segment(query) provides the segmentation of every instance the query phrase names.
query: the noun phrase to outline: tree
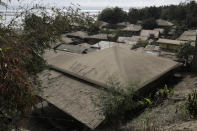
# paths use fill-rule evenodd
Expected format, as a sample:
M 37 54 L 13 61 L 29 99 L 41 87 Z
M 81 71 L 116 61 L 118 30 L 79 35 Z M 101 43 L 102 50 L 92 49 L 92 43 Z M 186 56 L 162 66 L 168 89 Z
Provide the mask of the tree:
M 150 18 L 145 20 L 144 20 L 142 24 L 143 28 L 146 29 L 154 29 L 157 25 L 156 20 L 154 18 Z
M 197 41 L 195 45 L 194 56 L 192 64 L 192 71 L 197 72 Z
M 127 13 L 125 11 L 124 12 L 122 8 L 116 7 L 114 8 L 107 8 L 102 11 L 98 16 L 98 20 L 101 21 L 107 22 L 112 24 L 116 24 L 118 23 L 127 21 Z
M 191 42 L 187 42 L 187 43 L 181 45 L 181 46 L 177 54 L 177 57 L 184 60 L 187 67 L 187 64 L 188 66 L 190 62 L 191 63 L 190 55 L 191 56 L 195 55 L 194 54 L 194 48 L 191 44 Z
M 128 21 L 133 24 L 136 24 L 137 22 L 138 19 L 139 21 L 139 15 L 140 17 L 138 10 L 139 9 L 130 9 L 128 15 Z

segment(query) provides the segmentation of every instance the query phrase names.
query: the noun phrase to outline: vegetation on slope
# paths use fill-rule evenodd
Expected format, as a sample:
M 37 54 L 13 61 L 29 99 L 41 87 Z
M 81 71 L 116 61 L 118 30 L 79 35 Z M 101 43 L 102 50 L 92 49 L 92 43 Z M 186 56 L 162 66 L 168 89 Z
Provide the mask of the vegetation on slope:
M 138 20 L 145 21 L 150 21 L 150 17 L 151 18 L 153 23 L 154 21 L 154 19 L 163 19 L 172 21 L 177 24 L 185 26 L 185 28 L 196 28 L 197 26 L 197 22 L 196 24 L 197 18 L 197 13 L 196 15 L 197 9 L 197 5 L 196 1 L 191 1 L 189 2 L 181 3 L 178 5 L 172 5 L 156 7 L 155 6 L 142 8 L 140 9 L 131 8 L 128 13 L 117 7 L 115 8 L 108 8 L 103 10 L 99 15 L 98 20 L 104 21 L 107 22 L 114 24 L 125 21 L 128 21 L 133 24 L 136 24 Z

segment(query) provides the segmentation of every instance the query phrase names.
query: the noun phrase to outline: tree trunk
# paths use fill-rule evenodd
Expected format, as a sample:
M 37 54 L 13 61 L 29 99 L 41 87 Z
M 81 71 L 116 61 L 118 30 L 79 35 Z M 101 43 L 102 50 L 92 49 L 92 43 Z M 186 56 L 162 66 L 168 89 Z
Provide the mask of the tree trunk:
M 197 40 L 195 46 L 194 58 L 192 64 L 192 72 L 197 72 Z

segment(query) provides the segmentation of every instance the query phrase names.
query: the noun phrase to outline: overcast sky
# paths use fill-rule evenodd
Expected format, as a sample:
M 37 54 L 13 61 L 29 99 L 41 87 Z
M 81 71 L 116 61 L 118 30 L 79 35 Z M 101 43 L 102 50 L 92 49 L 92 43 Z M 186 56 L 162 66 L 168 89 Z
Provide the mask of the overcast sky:
M 38 4 L 54 6 L 59 6 L 57 7 L 66 6 L 72 5 L 70 4 L 72 3 L 81 5 L 81 7 L 111 7 L 115 6 L 124 7 L 138 7 L 151 6 L 155 5 L 156 6 L 164 5 L 175 4 L 179 4 L 180 2 L 184 2 L 189 0 L 20 0 L 20 2 L 17 1 L 19 0 L 12 0 L 12 4 L 10 4 L 14 6 L 17 5 L 29 5 Z M 8 0 L 4 0 L 6 1 Z

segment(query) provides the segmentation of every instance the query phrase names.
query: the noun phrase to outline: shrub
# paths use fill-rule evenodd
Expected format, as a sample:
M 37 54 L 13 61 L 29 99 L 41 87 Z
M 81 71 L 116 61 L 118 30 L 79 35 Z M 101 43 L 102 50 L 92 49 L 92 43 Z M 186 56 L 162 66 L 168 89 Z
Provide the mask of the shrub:
M 178 55 L 176 56 L 180 59 L 182 59 L 186 62 L 186 66 L 187 65 L 193 61 L 190 59 L 192 55 L 193 57 L 194 53 L 195 47 L 191 45 L 191 42 L 187 42 L 187 43 L 181 45 L 180 49 L 179 50 L 176 55 Z
M 157 24 L 155 19 L 153 18 L 147 18 L 149 19 L 145 19 L 142 24 L 142 27 L 145 29 L 153 29 L 158 26 L 157 25 Z
M 107 22 L 111 24 L 116 24 L 122 22 L 127 21 L 127 13 L 122 9 L 118 7 L 114 7 L 116 8 L 107 8 L 102 11 L 98 16 L 98 20 L 101 21 Z
M 125 86 L 121 85 L 119 81 L 113 79 L 108 81 L 106 86 L 100 93 L 99 98 L 98 96 L 99 102 L 99 106 L 101 110 L 101 112 L 103 112 L 107 119 L 112 120 L 112 119 L 118 117 L 119 119 L 117 120 L 119 120 L 130 117 L 132 116 L 127 116 L 128 114 L 135 115 L 135 113 L 139 111 L 139 109 L 142 109 L 146 104 L 150 104 L 151 102 L 150 100 L 143 97 L 137 95 L 134 90 L 137 88 L 137 84 L 132 84 L 128 86 Z
M 140 21 L 139 17 L 140 17 L 139 11 L 136 9 L 130 9 L 128 15 L 128 21 L 133 24 L 136 24 L 139 19 Z
M 189 114 L 190 117 L 197 117 L 197 92 L 195 89 L 193 92 L 188 95 L 185 105 L 186 113 Z
M 146 47 L 148 45 L 148 41 L 139 40 L 135 45 L 133 45 L 132 49 L 135 49 L 141 47 Z

